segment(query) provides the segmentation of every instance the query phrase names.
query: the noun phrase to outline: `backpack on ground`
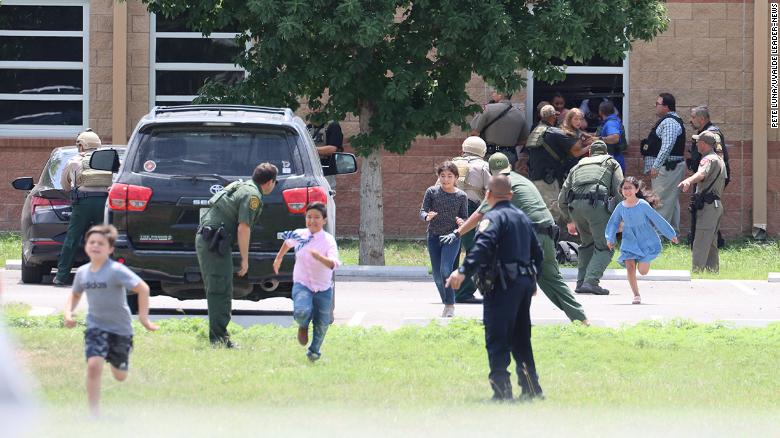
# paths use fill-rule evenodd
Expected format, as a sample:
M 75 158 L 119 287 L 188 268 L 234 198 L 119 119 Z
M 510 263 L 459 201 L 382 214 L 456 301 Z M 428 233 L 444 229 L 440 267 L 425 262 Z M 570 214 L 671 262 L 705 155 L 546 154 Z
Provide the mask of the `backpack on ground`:
M 559 264 L 576 264 L 578 261 L 579 244 L 574 242 L 566 241 L 559 241 L 556 245 L 556 258 Z

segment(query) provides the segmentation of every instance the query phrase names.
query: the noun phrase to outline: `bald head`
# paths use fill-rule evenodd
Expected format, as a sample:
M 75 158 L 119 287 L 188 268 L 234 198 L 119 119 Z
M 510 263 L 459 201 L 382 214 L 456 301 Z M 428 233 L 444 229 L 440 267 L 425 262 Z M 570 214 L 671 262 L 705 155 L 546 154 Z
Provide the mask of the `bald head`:
M 506 175 L 500 174 L 492 176 L 489 182 L 488 188 L 492 195 L 501 200 L 508 199 L 512 196 L 511 188 L 511 184 L 509 179 Z

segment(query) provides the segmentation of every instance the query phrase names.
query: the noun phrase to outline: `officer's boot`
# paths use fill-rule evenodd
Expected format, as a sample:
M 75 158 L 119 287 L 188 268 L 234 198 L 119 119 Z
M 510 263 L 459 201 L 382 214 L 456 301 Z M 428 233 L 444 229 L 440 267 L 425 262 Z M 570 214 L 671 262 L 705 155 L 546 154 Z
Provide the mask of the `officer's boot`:
M 497 381 L 491 379 L 490 382 L 492 388 L 494 392 L 492 399 L 492 401 L 502 402 L 512 400 L 512 388 L 511 381 L 507 378 Z
M 579 289 L 576 290 L 577 293 L 588 293 L 596 295 L 608 295 L 609 291 L 606 289 L 600 287 L 600 286 L 585 282 L 581 285 Z
M 543 391 L 538 381 L 538 376 L 533 372 L 528 369 L 527 365 L 524 361 L 520 370 L 520 375 L 518 376 L 519 384 L 521 388 L 521 393 L 519 400 L 523 401 L 540 400 L 544 400 L 545 398 Z

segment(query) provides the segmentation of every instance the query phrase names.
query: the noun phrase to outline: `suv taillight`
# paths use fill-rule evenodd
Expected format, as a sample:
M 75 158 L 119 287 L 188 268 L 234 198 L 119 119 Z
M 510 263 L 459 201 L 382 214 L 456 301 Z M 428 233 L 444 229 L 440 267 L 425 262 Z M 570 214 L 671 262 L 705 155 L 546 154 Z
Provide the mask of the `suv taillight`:
M 288 189 L 283 191 L 283 198 L 287 206 L 289 214 L 304 214 L 307 206 L 312 203 L 316 202 L 320 202 L 327 205 L 327 195 L 325 191 L 322 187 L 317 186 L 315 187 L 308 187 L 308 197 L 307 194 L 307 188 L 300 188 Z
M 42 197 L 36 196 L 32 196 L 31 205 L 32 214 L 45 210 L 51 211 L 58 206 L 66 206 L 70 204 L 70 201 L 62 199 L 47 199 Z
M 124 184 L 119 184 L 115 183 L 111 187 L 108 198 L 110 208 L 115 211 L 144 211 L 152 195 L 152 189 L 147 187 Z

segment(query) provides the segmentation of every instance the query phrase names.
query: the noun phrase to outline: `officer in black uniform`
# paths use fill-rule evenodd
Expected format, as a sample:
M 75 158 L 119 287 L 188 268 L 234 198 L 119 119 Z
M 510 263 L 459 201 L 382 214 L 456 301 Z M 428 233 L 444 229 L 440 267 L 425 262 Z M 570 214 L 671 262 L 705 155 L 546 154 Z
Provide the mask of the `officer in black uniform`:
M 491 177 L 486 199 L 491 208 L 485 215 L 478 227 L 474 245 L 461 266 L 449 276 L 447 283 L 449 287 L 458 288 L 467 275 L 476 274 L 477 283 L 484 295 L 483 319 L 490 372 L 489 378 L 494 394 L 493 399 L 499 401 L 512 400 L 512 387 L 508 367 L 510 363 L 510 353 L 514 357 L 523 399 L 543 398 L 543 393 L 538 381 L 532 349 L 530 312 L 531 298 L 536 289 L 536 275 L 542 270 L 543 254 L 534 232 L 533 225 L 525 214 L 509 202 L 512 197 L 511 183 L 504 174 Z

